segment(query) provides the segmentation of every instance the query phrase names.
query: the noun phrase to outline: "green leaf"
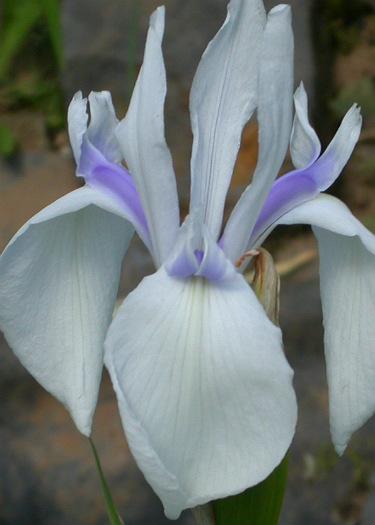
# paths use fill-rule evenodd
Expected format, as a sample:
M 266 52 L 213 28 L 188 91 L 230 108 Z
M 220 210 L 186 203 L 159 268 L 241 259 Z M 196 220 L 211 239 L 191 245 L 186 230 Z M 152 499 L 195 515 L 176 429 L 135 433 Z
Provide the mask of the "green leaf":
M 40 5 L 36 0 L 17 0 L 17 2 L 7 2 L 5 11 L 7 15 L 2 32 L 0 43 L 0 80 L 6 78 L 9 72 L 10 67 L 13 60 L 24 43 L 34 25 L 38 20 L 41 14 Z
M 255 486 L 238 495 L 219 500 L 213 502 L 213 507 L 215 519 L 215 525 L 277 525 L 279 520 L 283 499 L 287 477 L 288 461 L 286 457 L 267 479 Z
M 107 482 L 104 475 L 96 448 L 92 439 L 89 438 L 90 445 L 92 450 L 100 481 L 103 495 L 105 500 L 106 508 L 109 519 L 111 525 L 125 525 L 121 518 L 116 508 Z
M 61 67 L 63 63 L 63 58 L 62 35 L 60 20 L 60 4 L 58 0 L 40 0 L 41 5 L 46 21 L 48 31 L 56 61 L 59 67 Z
M 17 141 L 10 129 L 6 126 L 0 123 L 0 156 L 7 158 L 14 154 L 17 148 Z

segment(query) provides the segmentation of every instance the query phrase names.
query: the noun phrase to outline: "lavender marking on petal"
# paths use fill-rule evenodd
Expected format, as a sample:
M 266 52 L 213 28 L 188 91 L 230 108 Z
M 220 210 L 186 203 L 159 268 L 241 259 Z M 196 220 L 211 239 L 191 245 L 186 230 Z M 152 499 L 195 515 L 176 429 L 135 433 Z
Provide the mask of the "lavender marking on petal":
M 273 223 L 285 213 L 289 211 L 295 206 L 315 196 L 319 191 L 313 178 L 307 173 L 303 172 L 299 173 L 294 172 L 277 179 L 273 185 L 269 194 L 265 202 L 252 232 L 251 239 L 255 239 Z
M 166 265 L 166 269 L 168 273 L 171 277 L 182 278 L 182 279 L 187 278 L 195 274 L 197 270 L 197 266 L 186 253 L 187 252 L 182 252 L 175 260 L 171 262 Z
M 322 157 L 307 168 L 290 172 L 275 181 L 261 211 L 251 235 L 249 246 L 253 246 L 258 238 L 276 221 L 286 213 L 295 207 L 313 198 L 320 193 L 320 189 L 322 180 L 329 178 L 333 168 L 332 163 L 327 156 L 322 162 Z
M 88 185 L 105 193 L 111 198 L 115 199 L 119 205 L 129 217 L 139 235 L 148 247 L 150 247 L 151 242 L 146 218 L 137 189 L 131 176 L 127 170 L 118 164 L 110 162 L 103 156 L 101 152 L 94 147 L 89 140 L 85 137 L 82 144 L 80 162 L 78 168 L 78 174 L 83 177 Z
M 204 256 L 204 251 L 199 249 L 195 249 L 194 252 L 196 258 L 199 264 L 201 264 Z

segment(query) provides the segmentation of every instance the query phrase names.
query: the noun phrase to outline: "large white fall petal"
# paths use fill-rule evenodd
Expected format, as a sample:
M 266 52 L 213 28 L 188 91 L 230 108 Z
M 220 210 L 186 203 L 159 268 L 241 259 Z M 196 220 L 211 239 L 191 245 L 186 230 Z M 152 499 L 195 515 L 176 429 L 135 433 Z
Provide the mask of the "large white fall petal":
M 296 421 L 296 402 L 292 382 L 293 373 L 283 353 L 280 330 L 270 322 L 254 294 L 241 275 L 233 273 L 232 279 L 216 283 L 197 277 L 186 279 L 171 278 L 162 266 L 157 273 L 145 279 L 125 300 L 110 328 L 106 340 L 106 359 L 116 391 L 124 427 L 131 450 L 146 478 L 163 502 L 168 518 L 177 518 L 183 509 L 239 492 L 263 480 L 282 460 L 292 440 Z
M 63 197 L 34 216 L 14 237 L 0 258 L 0 325 L 11 348 L 26 368 L 49 392 L 66 405 L 80 431 L 86 435 L 90 434 L 93 414 L 96 404 L 103 363 L 103 341 L 110 321 L 117 292 L 122 259 L 134 230 L 108 198 L 89 188 L 82 188 Z
M 352 434 L 365 423 L 375 410 L 375 322 L 374 318 L 375 298 L 375 237 L 355 218 L 341 201 L 328 195 L 321 195 L 316 198 L 297 207 L 280 219 L 279 224 L 312 224 L 319 244 L 320 264 L 320 283 L 325 335 L 325 351 L 329 389 L 331 433 L 336 450 L 340 453 L 344 451 Z

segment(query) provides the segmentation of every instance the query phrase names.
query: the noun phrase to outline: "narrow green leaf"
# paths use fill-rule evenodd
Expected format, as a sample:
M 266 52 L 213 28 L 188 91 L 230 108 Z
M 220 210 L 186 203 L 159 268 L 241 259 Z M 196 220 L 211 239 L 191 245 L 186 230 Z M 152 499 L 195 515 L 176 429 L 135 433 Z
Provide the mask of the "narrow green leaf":
M 7 158 L 11 156 L 16 152 L 17 146 L 17 141 L 10 129 L 6 126 L 0 123 L 0 156 Z
M 59 0 L 40 0 L 41 5 L 46 22 L 50 39 L 54 53 L 56 61 L 59 67 L 61 67 L 63 63 L 63 56 L 62 35 L 60 19 L 60 4 Z
M 94 456 L 95 462 L 100 480 L 102 491 L 105 501 L 107 512 L 111 525 L 125 525 L 121 518 L 115 506 L 109 487 L 104 475 L 96 448 L 92 439 L 89 438 L 90 445 Z
M 6 78 L 9 72 L 9 69 L 13 60 L 28 36 L 31 30 L 41 15 L 40 5 L 35 0 L 18 0 L 12 4 L 12 8 L 7 7 L 7 20 L 2 30 L 0 45 L 0 80 Z
M 287 477 L 288 461 L 286 457 L 267 479 L 255 486 L 238 495 L 219 500 L 213 502 L 213 506 L 215 519 L 215 525 L 277 525 L 279 520 L 283 499 Z

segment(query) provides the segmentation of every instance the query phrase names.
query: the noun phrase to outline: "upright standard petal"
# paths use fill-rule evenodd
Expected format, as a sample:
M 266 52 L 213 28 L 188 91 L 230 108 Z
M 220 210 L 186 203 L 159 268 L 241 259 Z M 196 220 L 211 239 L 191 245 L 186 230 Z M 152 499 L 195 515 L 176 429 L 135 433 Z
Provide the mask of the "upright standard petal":
M 68 126 L 69 136 L 75 160 L 78 168 L 80 163 L 81 157 L 81 150 L 84 138 L 90 142 L 108 161 L 116 163 L 121 160 L 121 154 L 118 142 L 114 132 L 118 122 L 112 102 L 111 96 L 108 91 L 96 92 L 91 92 L 88 99 L 82 97 L 82 93 L 79 91 L 73 97 L 68 109 Z M 89 124 L 88 104 L 89 102 L 90 120 Z M 78 175 L 84 176 L 84 174 L 80 173 L 78 169 Z
M 293 35 L 291 25 L 291 14 L 290 7 L 286 5 L 279 5 L 270 11 L 263 37 L 259 74 L 258 101 L 259 139 L 260 146 L 258 163 L 251 183 L 244 192 L 234 209 L 227 223 L 222 240 L 222 245 L 225 252 L 231 260 L 235 261 L 246 251 L 252 230 L 264 202 L 275 178 L 280 170 L 289 143 L 292 121 L 293 71 Z
M 328 195 L 322 195 L 297 207 L 280 219 L 279 224 L 312 224 L 319 244 L 320 262 L 320 282 L 325 334 L 325 351 L 329 391 L 331 432 L 337 453 L 343 453 L 352 434 L 367 421 L 375 411 L 375 271 L 375 238 L 350 212 L 342 202 Z
M 160 7 L 155 11 L 150 20 L 143 65 L 137 80 L 126 118 L 118 125 L 117 135 L 123 155 L 137 187 L 149 225 L 152 242 L 152 253 L 157 266 L 167 258 L 175 242 L 179 225 L 179 212 L 176 185 L 171 156 L 165 141 L 164 130 L 164 102 L 166 94 L 166 78 L 161 45 L 164 31 L 164 8 Z
M 120 148 L 115 134 L 115 130 L 118 124 L 118 120 L 116 116 L 112 101 L 111 94 L 106 90 L 101 92 L 91 92 L 89 96 L 90 117 L 90 121 L 87 132 L 87 137 L 92 144 L 104 155 L 106 159 L 112 162 L 120 162 L 122 159 Z
M 307 163 L 305 167 L 291 172 L 279 178 L 274 182 L 260 213 L 251 236 L 248 248 L 258 245 L 267 234 L 267 229 L 273 229 L 278 219 L 297 206 L 315 197 L 330 186 L 338 177 L 347 163 L 359 136 L 362 120 L 359 108 L 353 106 L 347 113 L 333 139 L 322 156 L 313 163 L 313 159 L 317 152 L 318 144 L 314 144 L 313 136 L 309 137 L 312 128 L 308 132 L 308 123 L 306 114 L 304 138 L 301 130 L 292 135 L 291 150 L 294 146 L 294 162 Z M 302 126 L 304 111 L 300 110 L 299 123 L 297 127 Z M 302 101 L 296 103 L 296 107 L 300 104 L 304 103 L 305 95 L 302 95 Z
M 222 497 L 240 492 L 264 479 L 282 460 L 293 437 L 296 420 L 296 402 L 292 382 L 293 373 L 283 354 L 280 330 L 269 321 L 251 289 L 240 274 L 234 272 L 229 280 L 213 284 L 203 278 L 179 279 L 171 278 L 162 267 L 156 274 L 146 278 L 125 300 L 109 330 L 106 342 L 106 360 L 117 395 L 123 424 L 131 450 L 146 478 L 163 502 L 168 518 L 177 518 L 182 510 Z
M 79 163 L 81 154 L 81 148 L 83 137 L 87 129 L 88 122 L 87 103 L 87 99 L 82 97 L 82 92 L 80 91 L 73 96 L 68 108 L 68 127 L 69 137 L 75 160 L 77 167 Z
M 340 126 L 335 136 L 325 151 L 323 155 L 319 158 L 315 164 L 315 172 L 314 177 L 319 186 L 320 191 L 324 191 L 332 185 L 338 177 L 347 163 L 359 138 L 362 124 L 362 119 L 360 109 L 357 105 L 353 105 L 347 113 L 342 121 Z
M 21 362 L 37 381 L 68 408 L 78 429 L 85 435 L 90 435 L 92 419 L 96 404 L 103 363 L 103 342 L 111 318 L 120 276 L 121 263 L 134 229 L 121 215 L 121 211 L 109 199 L 92 189 L 82 188 L 63 197 L 33 217 L 13 238 L 0 258 L 0 325 L 10 346 Z
M 301 169 L 311 165 L 319 156 L 321 149 L 320 141 L 315 131 L 310 124 L 308 116 L 308 101 L 306 91 L 302 82 L 297 89 L 294 96 L 295 114 L 290 143 L 290 150 L 293 163 L 295 167 Z
M 215 240 L 220 233 L 225 200 L 241 140 L 242 129 L 253 113 L 257 104 L 257 81 L 258 65 L 262 36 L 265 24 L 265 13 L 262 0 L 232 0 L 228 7 L 228 15 L 224 24 L 207 48 L 198 67 L 193 83 L 190 100 L 191 121 L 194 137 L 191 170 L 192 175 L 191 208 L 199 208 L 203 210 L 203 220 Z

